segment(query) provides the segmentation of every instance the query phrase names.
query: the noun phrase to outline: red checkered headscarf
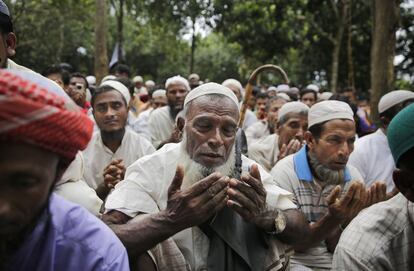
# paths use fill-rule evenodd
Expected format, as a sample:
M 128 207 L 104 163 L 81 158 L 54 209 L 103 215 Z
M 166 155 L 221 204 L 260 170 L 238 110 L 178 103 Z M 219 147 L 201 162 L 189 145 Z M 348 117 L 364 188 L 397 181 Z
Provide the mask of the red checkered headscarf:
M 7 142 L 22 142 L 38 146 L 58 154 L 69 161 L 73 160 L 79 150 L 83 150 L 87 145 L 91 137 L 93 129 L 93 122 L 82 112 L 62 89 L 58 85 L 36 73 L 2 69 L 0 72 L 0 141 Z

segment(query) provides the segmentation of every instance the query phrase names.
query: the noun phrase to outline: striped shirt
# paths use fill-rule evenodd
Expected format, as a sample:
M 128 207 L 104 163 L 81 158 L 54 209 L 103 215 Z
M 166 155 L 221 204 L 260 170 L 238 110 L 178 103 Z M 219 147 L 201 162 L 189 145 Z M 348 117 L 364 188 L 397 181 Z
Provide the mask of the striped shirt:
M 373 270 L 377 271 L 386 270 L 413 270 L 414 266 L 414 203 L 410 202 L 401 193 L 387 201 L 376 204 L 362 211 L 347 227 L 343 233 L 337 246 L 335 251 L 333 265 L 333 270 Z
M 293 201 L 304 214 L 310 224 L 317 221 L 328 212 L 328 205 L 325 199 L 336 185 L 329 185 L 321 186 L 322 184 L 317 183 L 313 177 L 307 157 L 306 144 L 300 151 L 283 159 L 278 162 L 271 172 L 274 180 L 278 186 L 293 193 Z M 310 248 L 303 253 L 295 252 L 291 259 L 292 263 L 314 268 L 331 268 L 332 258 L 332 254 L 328 250 L 324 241 Z M 346 193 L 351 181 L 362 181 L 362 177 L 354 167 L 347 165 L 345 172 L 345 182 L 342 189 L 342 194 Z

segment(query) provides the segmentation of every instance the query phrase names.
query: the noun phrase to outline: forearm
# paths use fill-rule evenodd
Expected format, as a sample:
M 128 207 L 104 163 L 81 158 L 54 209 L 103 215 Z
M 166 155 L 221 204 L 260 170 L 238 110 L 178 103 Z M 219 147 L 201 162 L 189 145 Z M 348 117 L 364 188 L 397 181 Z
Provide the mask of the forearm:
M 292 245 L 298 244 L 302 242 L 309 236 L 310 232 L 310 226 L 302 212 L 296 209 L 291 209 L 283 211 L 286 217 L 286 226 L 285 230 L 281 233 L 276 236 L 281 241 L 287 244 Z
M 302 251 L 307 249 L 324 240 L 325 240 L 338 230 L 340 222 L 329 214 L 326 214 L 316 222 L 310 225 L 310 229 L 309 233 L 306 238 L 302 239 L 304 240 L 293 248 L 298 251 Z
M 141 214 L 132 219 L 127 222 L 116 219 L 112 219 L 111 216 L 105 215 L 103 217 L 103 221 L 111 228 L 126 247 L 130 256 L 136 256 L 140 255 L 181 230 L 161 211 L 161 212 L 154 214 Z
M 105 201 L 105 200 L 108 195 L 110 191 L 110 189 L 104 184 L 106 183 L 103 183 L 99 185 L 95 190 L 97 195 L 101 200 Z

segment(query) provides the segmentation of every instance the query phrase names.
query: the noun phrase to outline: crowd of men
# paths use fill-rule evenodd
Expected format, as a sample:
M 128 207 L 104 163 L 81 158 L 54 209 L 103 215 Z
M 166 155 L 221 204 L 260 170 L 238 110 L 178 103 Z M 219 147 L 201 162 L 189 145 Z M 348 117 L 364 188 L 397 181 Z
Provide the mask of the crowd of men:
M 17 64 L 10 59 L 15 53 L 16 39 L 8 7 L 0 0 L 0 180 L 0 270 L 283 270 L 414 270 L 414 93 L 407 90 L 390 91 L 382 97 L 378 105 L 380 124 L 378 128 L 371 122 L 369 109 L 363 101 L 359 104 L 354 89 L 345 89 L 340 95 L 321 90 L 313 83 L 300 89 L 283 84 L 257 88 L 249 99 L 245 98 L 244 88 L 238 80 L 230 78 L 221 83 L 201 82 L 198 74 L 171 77 L 162 82 L 146 81 L 140 76 L 132 77 L 127 66 L 119 64 L 99 83 L 94 77 L 71 71 L 69 65 L 53 65 L 41 74 Z M 241 115 L 241 104 L 244 100 L 250 107 Z M 248 139 L 243 146 L 243 132 Z

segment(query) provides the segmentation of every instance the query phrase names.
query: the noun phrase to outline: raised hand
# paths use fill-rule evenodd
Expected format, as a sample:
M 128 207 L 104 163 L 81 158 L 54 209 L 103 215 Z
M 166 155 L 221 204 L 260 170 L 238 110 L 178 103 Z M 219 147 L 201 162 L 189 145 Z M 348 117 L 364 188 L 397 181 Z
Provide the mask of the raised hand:
M 168 190 L 168 197 L 167 206 L 165 211 L 167 216 L 181 230 L 190 227 L 202 224 L 223 208 L 226 204 L 227 200 L 227 189 L 229 181 L 229 177 L 223 176 L 219 173 L 214 173 L 197 182 L 187 189 L 181 190 L 184 175 L 184 171 L 182 167 L 178 166 L 172 182 Z

